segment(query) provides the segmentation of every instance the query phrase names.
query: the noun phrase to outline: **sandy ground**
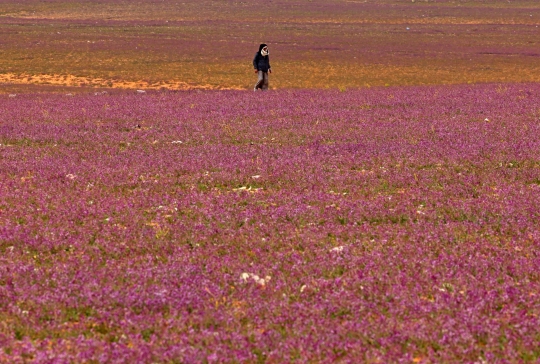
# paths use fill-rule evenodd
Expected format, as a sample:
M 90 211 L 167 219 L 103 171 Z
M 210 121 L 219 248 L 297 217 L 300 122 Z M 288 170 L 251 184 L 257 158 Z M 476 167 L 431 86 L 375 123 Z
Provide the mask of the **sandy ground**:
M 175 80 L 169 81 L 163 81 L 152 83 L 145 81 L 137 81 L 109 80 L 101 78 L 81 77 L 80 76 L 55 74 L 49 75 L 40 75 L 5 73 L 0 75 L 0 84 L 15 85 L 47 85 L 69 87 L 82 87 L 80 86 L 99 88 L 137 89 L 154 90 L 162 89 L 173 90 L 180 90 L 203 89 L 209 90 L 216 89 L 238 89 L 230 87 L 220 87 L 209 85 L 191 85 L 185 82 Z

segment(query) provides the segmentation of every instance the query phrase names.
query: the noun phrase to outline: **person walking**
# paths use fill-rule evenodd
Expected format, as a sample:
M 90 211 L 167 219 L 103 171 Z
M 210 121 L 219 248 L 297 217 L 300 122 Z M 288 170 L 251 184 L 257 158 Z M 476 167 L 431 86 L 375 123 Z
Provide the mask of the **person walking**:
M 269 85 L 268 74 L 271 73 L 271 68 L 269 58 L 269 50 L 267 44 L 260 44 L 259 50 L 255 55 L 253 60 L 253 64 L 255 71 L 258 75 L 258 80 L 254 87 L 254 91 L 257 91 L 259 89 L 263 90 L 267 90 Z

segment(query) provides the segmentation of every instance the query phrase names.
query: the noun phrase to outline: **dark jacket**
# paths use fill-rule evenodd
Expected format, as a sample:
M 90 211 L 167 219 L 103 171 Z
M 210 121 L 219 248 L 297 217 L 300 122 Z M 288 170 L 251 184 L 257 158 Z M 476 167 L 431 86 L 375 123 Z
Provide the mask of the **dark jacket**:
M 261 44 L 259 48 L 259 50 L 255 55 L 255 56 L 253 60 L 253 67 L 259 71 L 267 72 L 271 68 L 270 63 L 269 56 L 262 56 L 261 51 L 266 45 L 267 44 Z

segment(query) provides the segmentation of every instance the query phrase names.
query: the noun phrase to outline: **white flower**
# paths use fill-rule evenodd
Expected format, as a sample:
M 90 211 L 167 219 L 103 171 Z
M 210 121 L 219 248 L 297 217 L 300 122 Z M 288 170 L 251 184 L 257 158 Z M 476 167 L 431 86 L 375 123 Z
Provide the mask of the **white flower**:
M 301 294 L 304 290 L 305 290 L 307 286 L 306 285 L 302 285 L 300 289 Z
M 335 247 L 330 250 L 332 252 L 341 252 L 345 249 L 344 248 L 343 246 L 337 246 L 339 247 Z
M 241 274 L 240 278 L 245 282 L 247 281 L 250 276 L 250 274 L 245 272 Z
M 245 272 L 240 275 L 240 278 L 245 282 L 246 282 L 250 279 L 251 279 L 256 283 L 259 285 L 264 286 L 271 280 L 271 276 L 265 276 L 264 278 L 260 278 L 258 275 L 250 273 Z

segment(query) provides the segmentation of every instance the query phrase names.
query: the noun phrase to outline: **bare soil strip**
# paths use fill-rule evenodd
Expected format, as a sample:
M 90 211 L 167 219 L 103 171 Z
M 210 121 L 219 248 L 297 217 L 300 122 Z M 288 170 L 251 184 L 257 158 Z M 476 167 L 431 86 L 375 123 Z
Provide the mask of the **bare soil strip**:
M 204 85 L 196 85 L 176 80 L 162 81 L 157 82 L 137 81 L 115 80 L 110 79 L 86 77 L 70 75 L 54 74 L 41 74 L 39 75 L 25 74 L 5 73 L 0 75 L 0 84 L 37 85 L 49 85 L 71 87 L 80 87 L 82 86 L 91 87 L 127 89 L 147 89 L 190 90 L 194 89 L 209 90 L 238 89 L 240 88 L 215 86 L 206 84 Z

